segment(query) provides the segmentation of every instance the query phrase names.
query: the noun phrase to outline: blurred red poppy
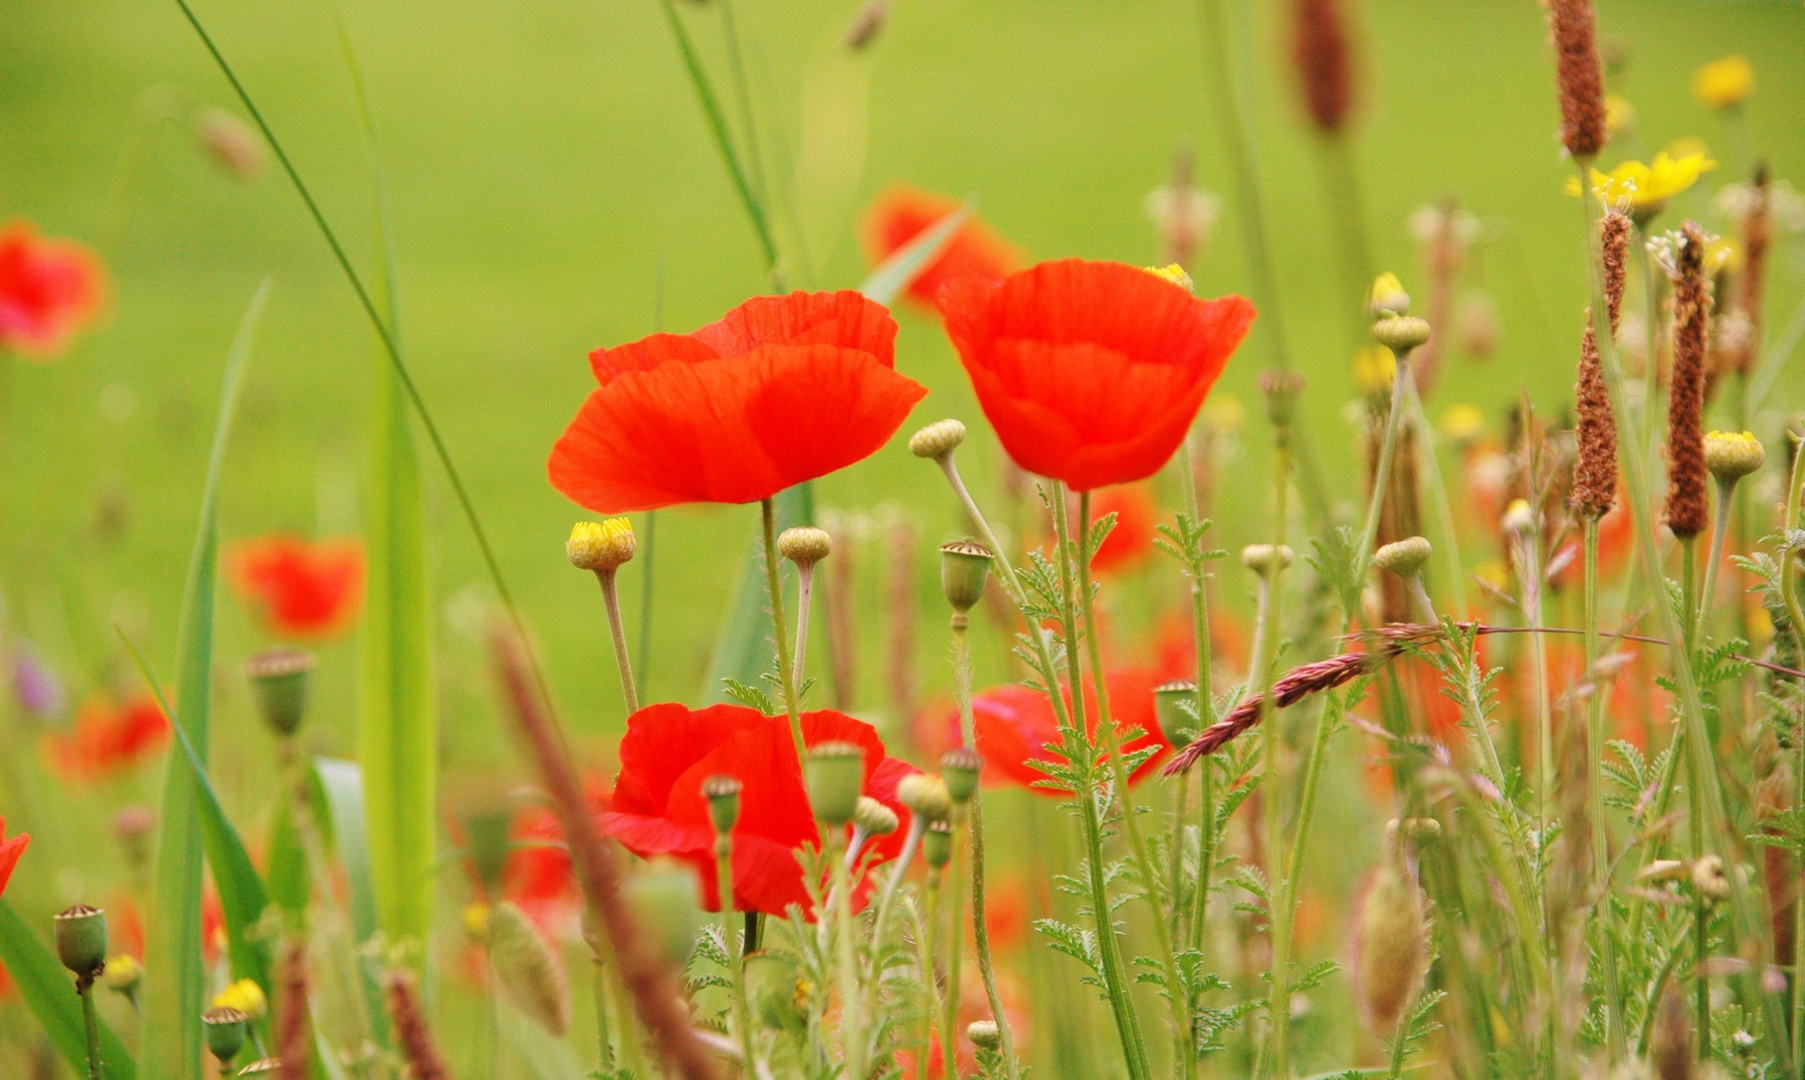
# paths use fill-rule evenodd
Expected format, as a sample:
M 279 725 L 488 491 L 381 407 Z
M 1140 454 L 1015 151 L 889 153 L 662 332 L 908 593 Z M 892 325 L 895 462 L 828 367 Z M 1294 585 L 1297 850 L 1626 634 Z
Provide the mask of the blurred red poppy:
M 171 736 L 168 721 L 154 697 L 146 692 L 119 706 L 105 695 L 95 694 L 83 704 L 69 732 L 51 732 L 45 736 L 45 749 L 54 768 L 67 779 L 86 782 L 111 778 L 131 768 L 143 759 L 160 752 Z
M 648 706 L 633 715 L 619 749 L 622 768 L 613 794 L 613 810 L 601 816 L 605 830 L 641 857 L 664 855 L 687 860 L 700 874 L 705 908 L 719 911 L 720 903 L 713 850 L 714 835 L 701 785 L 711 775 L 730 775 L 742 781 L 739 818 L 733 832 L 732 881 L 734 908 L 782 915 L 790 904 L 809 906 L 796 849 L 821 839 L 810 807 L 787 716 L 769 717 L 747 707 L 721 704 L 694 711 L 675 703 Z M 866 793 L 895 810 L 903 827 L 872 843 L 879 863 L 900 852 L 910 815 L 895 799 L 896 783 L 915 769 L 886 755 L 884 744 L 872 726 L 838 712 L 823 710 L 801 714 L 805 746 L 840 740 L 864 748 Z
M 1626 508 L 1625 496 L 1620 490 L 1617 502 L 1599 521 L 1598 571 L 1601 580 L 1611 579 L 1623 569 L 1633 548 L 1634 533 L 1632 518 Z M 1584 577 L 1583 538 L 1574 538 L 1562 547 L 1555 557 L 1566 561 L 1556 576 L 1557 582 L 1564 587 L 1583 587 Z M 1738 572 L 1735 566 L 1727 557 L 1719 572 L 1726 576 Z
M 1136 484 L 1107 489 L 1094 498 L 1092 509 L 1093 516 L 1099 519 L 1111 513 L 1116 514 L 1115 526 L 1093 555 L 1091 565 L 1098 574 L 1126 573 L 1141 565 L 1154 553 L 1159 510 L 1146 485 Z
M 238 592 L 258 610 L 276 634 L 316 640 L 335 636 L 353 624 L 361 608 L 365 576 L 365 559 L 361 541 L 355 537 L 313 542 L 285 534 L 275 534 L 235 544 L 228 555 L 229 575 Z
M 516 816 L 511 832 L 515 847 L 509 852 L 504 871 L 504 890 L 506 898 L 522 910 L 540 928 L 553 936 L 580 910 L 581 900 L 568 850 L 562 846 L 564 838 L 559 820 L 552 811 L 542 806 L 522 807 Z
M 5 820 L 0 816 L 0 895 L 4 894 L 8 882 L 19 860 L 30 843 L 30 834 L 19 834 L 9 839 L 5 839 Z
M 657 334 L 620 347 L 596 349 L 589 358 L 601 388 L 593 391 L 550 454 L 548 472 L 553 487 L 588 509 L 605 515 L 696 502 L 747 503 L 854 463 L 877 451 L 895 432 L 927 390 L 894 370 L 895 322 L 883 307 L 852 291 L 752 298 L 717 321 L 687 335 Z
M 975 695 L 972 702 L 978 750 L 985 760 L 985 780 L 989 783 L 1017 783 L 1025 786 L 1048 780 L 1047 774 L 1033 763 L 1059 760 L 1045 746 L 1060 740 L 1051 700 L 1044 692 L 1014 683 L 994 687 Z M 1158 728 L 1152 690 L 1167 678 L 1149 668 L 1121 668 L 1106 674 L 1113 723 L 1121 734 L 1125 753 L 1157 746 L 1157 752 L 1135 769 L 1130 778 L 1131 784 L 1145 778 L 1171 749 Z M 1086 718 L 1088 729 L 1095 733 L 1097 714 L 1096 694 L 1088 680 L 1085 685 Z M 1049 795 L 1064 794 L 1062 789 L 1034 785 L 1030 790 Z M 952 745 L 957 745 L 957 712 L 946 720 L 953 732 Z M 1062 687 L 1069 703 L 1070 689 Z
M 1028 260 L 1011 242 L 975 216 L 966 221 L 912 279 L 905 294 L 920 305 L 934 308 L 941 287 L 959 277 L 974 276 L 998 280 L 1018 270 Z M 961 206 L 960 200 L 900 183 L 887 187 L 872 203 L 863 221 L 862 240 L 870 264 L 878 264 Z
M 1159 470 L 1177 450 L 1213 384 L 1254 319 L 1253 305 L 1238 296 L 1202 301 L 1171 280 L 1126 264 L 1069 259 L 1042 263 L 999 282 L 971 276 L 949 283 L 939 295 L 947 331 L 962 359 L 981 406 L 1007 452 L 1023 469 L 1085 490 L 1146 479 Z
M 47 358 L 64 349 L 70 338 L 98 311 L 105 289 L 105 277 L 99 260 L 85 247 L 73 241 L 39 237 L 30 222 L 15 221 L 0 229 L 0 351 L 16 351 L 27 356 Z

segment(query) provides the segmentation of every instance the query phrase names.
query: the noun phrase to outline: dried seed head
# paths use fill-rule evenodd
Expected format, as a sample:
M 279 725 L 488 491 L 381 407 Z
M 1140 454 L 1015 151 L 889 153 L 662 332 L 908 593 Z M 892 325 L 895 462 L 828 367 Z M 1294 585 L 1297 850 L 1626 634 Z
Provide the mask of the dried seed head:
M 744 785 L 739 779 L 730 775 L 716 774 L 704 780 L 701 790 L 708 802 L 711 821 L 717 836 L 726 836 L 731 833 L 738 819 L 740 808 L 740 795 Z
M 1599 224 L 1605 293 L 1612 334 L 1617 332 L 1620 325 L 1622 302 L 1625 290 L 1627 253 L 1632 221 L 1623 210 L 1614 207 L 1607 210 Z
M 1643 883 L 1681 880 L 1690 875 L 1689 865 L 1679 860 L 1661 859 L 1652 861 L 1642 867 L 1636 874 L 1636 880 Z
M 1711 304 L 1709 286 L 1701 266 L 1706 240 L 1697 223 L 1686 221 L 1674 250 L 1674 319 L 1668 425 L 1669 482 L 1666 506 L 1668 526 L 1678 537 L 1692 537 L 1707 529 L 1709 522 L 1705 479 L 1707 474 L 1701 427 L 1706 336 Z
M 265 1057 L 249 1064 L 238 1071 L 238 1076 L 249 1076 L 277 1073 L 283 1068 L 280 1059 L 273 1057 Z
M 1414 536 L 1381 546 L 1374 554 L 1373 563 L 1377 568 L 1404 578 L 1409 578 L 1419 573 L 1432 554 L 1430 542 L 1422 536 Z
M 832 537 L 826 530 L 813 527 L 799 527 L 785 530 L 778 538 L 777 547 L 781 556 L 803 568 L 811 567 L 815 563 L 829 556 L 832 548 Z
M 945 867 L 951 859 L 953 835 L 951 824 L 945 819 L 931 821 L 922 837 L 922 847 L 924 859 L 930 869 L 937 871 Z
M 884 0 L 868 0 L 857 9 L 849 21 L 842 39 L 845 47 L 852 51 L 861 51 L 868 47 L 886 25 L 890 15 L 890 5 Z
M 1288 569 L 1294 561 L 1294 551 L 1286 545 L 1255 544 L 1244 547 L 1241 554 L 1242 563 L 1249 569 L 1262 576 Z
M 861 795 L 857 803 L 852 820 L 855 827 L 870 837 L 889 835 L 897 830 L 900 823 L 896 813 L 880 801 L 872 797 Z
M 928 425 L 915 432 L 909 440 L 909 449 L 914 456 L 940 460 L 951 454 L 964 441 L 966 429 L 962 422 L 955 419 L 946 419 Z
M 1195 730 L 1198 720 L 1186 706 L 1195 707 L 1198 685 L 1194 682 L 1183 680 L 1174 680 L 1155 686 L 1154 691 L 1156 717 L 1167 740 L 1175 745 L 1187 740 Z
M 1760 441 L 1747 431 L 1737 433 L 1714 431 L 1705 436 L 1704 449 L 1707 468 L 1720 482 L 1733 482 L 1760 469 L 1765 462 L 1765 451 Z
M 1392 316 L 1379 319 L 1374 325 L 1372 331 L 1374 339 L 1401 357 L 1428 341 L 1432 330 L 1425 319 L 1409 316 Z
M 1694 1073 L 1693 1035 L 1687 1008 L 1677 988 L 1670 983 L 1660 1003 L 1649 1039 L 1649 1052 L 1656 1076 L 1661 1080 L 1692 1080 Z
M 1576 432 L 1577 452 L 1570 503 L 1583 515 L 1596 519 L 1609 512 L 1615 501 L 1618 474 L 1616 426 L 1599 356 L 1594 328 L 1588 319 L 1583 335 L 1576 387 Z
M 1708 854 L 1697 859 L 1691 866 L 1691 879 L 1695 888 L 1703 896 L 1714 901 L 1729 899 L 1731 891 L 1730 883 L 1725 871 L 1723 860 L 1719 856 Z
M 1411 300 L 1395 273 L 1385 272 L 1377 276 L 1369 289 L 1366 306 L 1369 315 L 1376 320 L 1391 316 L 1400 316 L 1408 314 Z
M 1550 20 L 1556 57 L 1556 80 L 1562 123 L 1561 138 L 1568 152 L 1578 161 L 1587 162 L 1595 158 L 1605 141 L 1607 132 L 1602 69 L 1596 44 L 1595 15 L 1591 0 L 1549 0 Z
M 1359 917 L 1357 941 L 1357 977 L 1362 1008 L 1373 1031 L 1384 1034 L 1392 1031 L 1423 976 L 1426 956 L 1426 928 L 1421 894 L 1395 845 L 1387 845 L 1393 849 L 1384 857 L 1368 888 Z
M 955 803 L 962 804 L 967 802 L 977 794 L 984 759 L 974 749 L 958 747 L 943 754 L 940 763 L 942 776 Z
M 245 669 L 261 714 L 266 724 L 280 736 L 291 736 L 297 731 L 305 715 L 309 699 L 310 679 L 315 662 L 314 654 L 293 648 L 280 647 L 257 654 L 246 662 Z
M 897 800 L 923 821 L 931 823 L 944 820 L 950 816 L 954 805 L 954 801 L 947 783 L 940 775 L 931 773 L 912 773 L 897 783 Z
M 944 596 L 958 614 L 964 615 L 979 601 L 985 587 L 993 555 L 989 549 L 973 541 L 958 541 L 941 546 L 941 578 Z
M 394 1025 L 395 1039 L 407 1064 L 410 1080 L 449 1080 L 450 1074 L 436 1045 L 419 999 L 416 979 L 412 971 L 396 967 L 385 976 L 384 983 L 389 1013 Z
M 833 741 L 822 743 L 810 748 L 804 767 L 805 785 L 816 818 L 830 827 L 839 827 L 851 820 L 864 784 L 864 752 L 862 747 L 848 742 Z
M 996 1050 L 1000 1044 L 1000 1028 L 994 1020 L 978 1020 L 970 1023 L 966 1030 L 967 1038 L 977 1048 L 987 1050 Z
M 1293 57 L 1297 66 L 1306 107 L 1317 129 L 1326 133 L 1340 132 L 1353 105 L 1350 48 L 1347 30 L 1340 4 L 1335 0 L 1297 0 L 1293 25 Z
M 53 917 L 55 946 L 59 960 L 86 985 L 105 969 L 108 935 L 104 911 L 77 903 Z
M 633 558 L 636 550 L 636 541 L 629 518 L 617 517 L 601 522 L 582 521 L 575 524 L 566 545 L 567 554 L 572 564 L 581 569 L 599 572 L 612 571 Z
M 489 959 L 498 981 L 511 1000 L 525 1013 L 554 1036 L 561 1037 L 569 1030 L 570 1012 L 565 973 L 559 960 L 541 933 L 518 907 L 506 901 L 493 905 L 488 916 Z

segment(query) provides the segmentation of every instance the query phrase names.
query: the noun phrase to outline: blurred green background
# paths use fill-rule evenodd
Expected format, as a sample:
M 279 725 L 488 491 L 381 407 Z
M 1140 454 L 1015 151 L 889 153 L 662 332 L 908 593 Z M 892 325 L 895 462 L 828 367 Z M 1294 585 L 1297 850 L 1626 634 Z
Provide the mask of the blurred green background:
M 607 767 L 623 717 L 596 587 L 566 564 L 560 545 L 579 512 L 545 482 L 545 455 L 592 383 L 585 352 L 664 328 L 689 330 L 767 286 L 756 245 L 707 132 L 659 7 L 651 0 L 301 4 L 197 2 L 357 260 L 371 263 L 375 228 L 367 165 L 335 21 L 341 20 L 362 62 L 393 209 L 404 347 L 543 650 L 559 705 L 596 767 Z M 221 170 L 198 146 L 190 121 L 197 105 L 236 106 L 175 5 L 165 0 L 14 0 L 0 8 L 0 211 L 96 247 L 114 278 L 110 317 L 55 364 L 0 357 L 0 587 L 9 620 L 69 682 L 73 699 L 125 675 L 110 626 L 119 622 L 172 671 L 175 622 L 225 351 L 242 310 L 264 274 L 276 277 L 225 474 L 221 534 L 227 541 L 279 529 L 320 536 L 357 532 L 371 359 L 371 332 L 293 192 L 275 169 L 248 183 Z M 823 197 L 800 208 L 811 259 L 788 264 L 791 287 L 856 287 L 866 272 L 852 216 L 892 179 L 980 200 L 982 216 L 1038 258 L 1073 255 L 1148 263 L 1160 254 L 1142 199 L 1166 179 L 1175 146 L 1196 145 L 1198 185 L 1224 196 L 1222 218 L 1195 272 L 1200 295 L 1249 290 L 1237 206 L 1210 103 L 1194 5 L 1173 0 L 900 0 L 871 50 L 849 59 L 839 45 L 852 0 L 742 0 L 737 4 L 768 172 L 789 175 L 813 115 L 834 123 Z M 1504 337 L 1490 362 L 1455 360 L 1428 408 L 1472 401 L 1495 421 L 1522 388 L 1547 411 L 1567 404 L 1585 291 L 1578 204 L 1565 195 L 1543 9 L 1529 0 L 1369 0 L 1359 6 L 1357 161 L 1375 253 L 1416 292 L 1423 276 L 1404 221 L 1414 207 L 1452 195 L 1488 223 L 1474 277 L 1498 302 Z M 1605 165 L 1696 135 L 1725 163 L 1675 210 L 1707 215 L 1709 192 L 1743 172 L 1748 160 L 1686 87 L 1695 66 L 1733 51 L 1748 56 L 1759 80 L 1746 114 L 1748 141 L 1784 178 L 1805 173 L 1805 12 L 1798 3 L 1601 2 L 1601 33 L 1628 44 L 1628 70 L 1616 86 L 1637 108 L 1635 129 L 1604 153 Z M 1288 61 L 1287 4 L 1257 4 L 1247 38 L 1266 203 L 1292 350 L 1307 376 L 1311 432 L 1332 491 L 1359 499 L 1345 294 L 1335 262 L 1317 147 L 1302 118 Z M 756 510 L 683 509 L 660 514 L 649 699 L 695 699 Z M 476 635 L 492 591 L 439 468 L 427 462 L 447 776 L 490 766 L 503 744 Z M 914 522 L 921 611 L 939 612 L 931 549 L 956 523 L 944 485 L 900 441 L 818 486 L 818 505 Z M 223 718 L 215 723 L 229 805 L 259 807 L 268 767 L 235 664 L 267 641 L 237 603 L 224 601 L 218 651 Z M 1218 388 L 1249 406 L 1239 452 L 1217 503 L 1222 546 L 1265 537 L 1265 450 L 1255 377 L 1268 361 L 1269 320 L 1259 324 Z M 993 498 L 999 458 L 937 321 L 902 311 L 897 366 L 932 389 L 911 424 L 957 415 L 975 430 L 966 472 Z M 324 656 L 315 747 L 346 755 L 355 748 L 355 642 Z M 863 705 L 884 702 L 878 543 L 859 549 Z M 1773 334 L 1801 293 L 1800 251 L 1783 243 L 1772 273 Z M 949 684 L 938 614 L 917 625 L 922 694 Z M 722 91 L 728 86 L 715 9 L 679 5 Z M 22 806 L 13 826 L 67 836 L 104 826 L 101 805 L 85 823 L 46 823 Z M 1179 603 L 1181 582 L 1161 567 L 1139 594 Z M 623 572 L 627 616 L 638 619 L 643 559 Z M 1221 600 L 1244 607 L 1244 589 L 1230 577 Z M 990 679 L 1002 677 L 998 647 L 985 655 Z

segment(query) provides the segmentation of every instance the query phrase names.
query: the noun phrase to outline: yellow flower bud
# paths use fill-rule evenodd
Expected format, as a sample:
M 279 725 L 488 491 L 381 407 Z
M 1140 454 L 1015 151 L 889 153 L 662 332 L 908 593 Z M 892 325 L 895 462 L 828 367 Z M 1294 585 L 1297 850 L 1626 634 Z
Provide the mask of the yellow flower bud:
M 950 418 L 927 425 L 910 436 L 909 447 L 911 453 L 919 457 L 941 460 L 954 451 L 964 441 L 966 430 L 962 422 Z
M 1389 271 L 1376 277 L 1368 293 L 1366 306 L 1370 315 L 1376 319 L 1387 315 L 1405 315 L 1409 310 L 1411 298 L 1404 290 L 1398 277 Z
M 1713 431 L 1706 435 L 1704 440 L 1706 464 L 1712 475 L 1721 481 L 1734 481 L 1759 470 L 1765 462 L 1765 451 L 1760 441 L 1747 431 L 1737 433 Z
M 636 541 L 629 518 L 617 517 L 601 522 L 578 522 L 573 528 L 566 546 L 567 554 L 573 565 L 579 568 L 599 572 L 612 571 L 633 558 L 636 550 Z
M 213 1007 L 235 1009 L 254 1020 L 260 1018 L 267 1012 L 268 1004 L 266 996 L 258 983 L 249 978 L 240 980 L 228 986 L 213 998 L 212 1003 Z

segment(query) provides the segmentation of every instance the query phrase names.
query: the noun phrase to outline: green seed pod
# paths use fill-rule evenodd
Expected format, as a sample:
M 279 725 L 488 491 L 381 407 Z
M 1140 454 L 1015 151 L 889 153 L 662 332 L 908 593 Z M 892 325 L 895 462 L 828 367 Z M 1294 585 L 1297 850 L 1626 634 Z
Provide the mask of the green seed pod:
M 305 716 L 309 700 L 311 675 L 315 662 L 314 654 L 296 649 L 280 647 L 257 654 L 247 661 L 245 667 L 261 716 L 272 731 L 281 736 L 291 736 L 298 730 Z
M 702 792 L 708 801 L 710 818 L 717 836 L 726 836 L 731 833 L 738 819 L 740 808 L 740 795 L 744 785 L 739 779 L 730 775 L 716 774 L 703 781 Z
M 519 908 L 508 902 L 500 902 L 490 909 L 487 924 L 490 963 L 499 983 L 512 1001 L 525 1013 L 554 1036 L 562 1038 L 569 1030 L 570 1011 L 565 973 L 556 954 L 539 931 Z
M 53 917 L 53 924 L 56 949 L 60 962 L 80 979 L 91 980 L 104 970 L 108 938 L 104 911 L 78 903 Z
M 230 1008 L 213 1008 L 202 1014 L 203 1030 L 208 1051 L 217 1059 L 223 1071 L 229 1068 L 246 1041 L 248 1017 L 238 1010 Z
M 811 806 L 818 820 L 827 826 L 836 828 L 847 823 L 855 812 L 864 781 L 864 750 L 855 744 L 835 741 L 822 743 L 810 749 L 804 768 L 805 784 Z
M 922 836 L 922 848 L 925 861 L 930 868 L 937 871 L 943 868 L 951 860 L 953 836 L 952 827 L 948 821 L 943 819 L 932 821 Z
M 1359 917 L 1356 975 L 1361 1004 L 1369 1024 L 1377 1034 L 1392 1033 L 1424 974 L 1426 950 L 1426 928 L 1421 894 L 1395 845 L 1386 845 L 1391 848 L 1369 885 Z
M 897 814 L 882 802 L 869 796 L 861 795 L 859 799 L 852 819 L 855 827 L 868 837 L 884 836 L 896 831 L 900 823 Z
M 909 449 L 914 456 L 940 460 L 951 454 L 963 441 L 967 431 L 962 422 L 955 419 L 945 419 L 928 425 L 915 432 L 909 440 Z
M 1167 740 L 1175 745 L 1182 745 L 1195 731 L 1199 722 L 1188 709 L 1194 708 L 1198 688 L 1196 683 L 1185 680 L 1174 680 L 1156 686 L 1153 690 L 1157 720 Z
M 941 773 L 950 795 L 956 804 L 964 804 L 976 795 L 979 788 L 983 759 L 975 750 L 959 747 L 945 753 L 941 759 Z
M 897 800 L 926 822 L 940 821 L 949 817 L 954 805 L 953 798 L 946 781 L 940 775 L 929 773 L 912 773 L 901 780 L 897 787 Z
M 987 547 L 969 540 L 962 540 L 941 546 L 941 577 L 944 595 L 957 614 L 964 615 L 980 600 L 986 585 L 993 555 Z
M 1000 1032 L 998 1024 L 992 1020 L 980 1020 L 969 1023 L 966 1034 L 969 1040 L 975 1047 L 985 1050 L 996 1050 L 1000 1044 Z
M 1431 332 L 1430 324 L 1425 319 L 1409 316 L 1392 316 L 1379 319 L 1373 326 L 1372 335 L 1377 342 L 1391 349 L 1400 357 L 1423 344 L 1429 339 Z

